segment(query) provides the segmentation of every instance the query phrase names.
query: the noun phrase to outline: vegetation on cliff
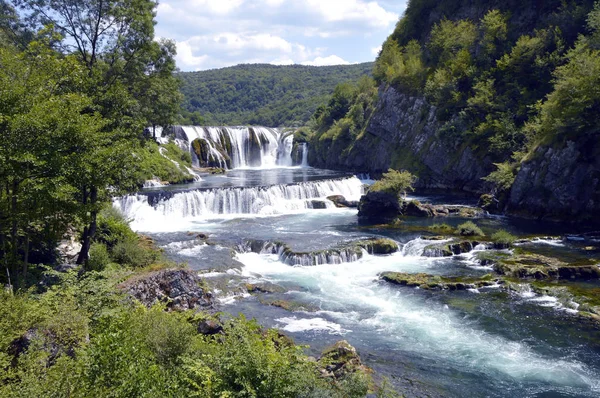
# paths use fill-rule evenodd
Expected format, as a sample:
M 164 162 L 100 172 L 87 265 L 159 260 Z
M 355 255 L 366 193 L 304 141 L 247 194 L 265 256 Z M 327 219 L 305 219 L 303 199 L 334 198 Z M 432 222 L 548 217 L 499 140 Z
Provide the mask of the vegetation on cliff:
M 598 33 L 600 26 L 600 6 L 592 1 L 550 1 L 541 3 L 515 2 L 410 0 L 404 15 L 383 45 L 373 70 L 373 76 L 381 94 L 391 87 L 401 95 L 413 98 L 402 103 L 407 106 L 398 110 L 399 101 L 385 105 L 375 101 L 363 109 L 359 119 L 354 117 L 356 108 L 364 103 L 364 97 L 344 95 L 352 99 L 343 106 L 346 113 L 338 111 L 339 98 L 345 91 L 340 87 L 334 92 L 325 113 L 333 116 L 323 123 L 323 111 L 315 113 L 313 120 L 312 155 L 315 164 L 323 163 L 327 149 L 331 159 L 345 159 L 338 163 L 326 163 L 328 167 L 358 167 L 374 163 L 365 159 L 374 148 L 381 149 L 384 134 L 386 145 L 399 153 L 385 156 L 389 164 L 375 163 L 379 171 L 388 167 L 406 168 L 427 182 L 432 167 L 454 167 L 453 159 L 435 162 L 419 150 L 456 158 L 456 164 L 468 162 L 481 169 L 469 177 L 479 181 L 464 181 L 464 168 L 456 167 L 455 189 L 469 184 L 469 190 L 488 190 L 492 195 L 488 201 L 501 211 L 522 163 L 536 157 L 536 148 L 543 145 L 561 149 L 569 141 L 586 142 L 577 146 L 583 161 L 591 161 L 600 150 L 596 144 L 597 122 L 600 115 L 600 94 L 597 90 L 600 64 Z M 382 126 L 368 124 L 375 114 L 379 125 L 385 117 L 376 112 L 400 112 L 407 124 Z M 424 124 L 435 129 L 433 133 L 421 134 Z M 402 137 L 409 137 L 397 149 L 393 144 Z M 435 109 L 435 123 L 430 122 L 428 112 Z M 444 147 L 455 149 L 443 153 L 434 148 Z M 436 173 L 431 186 L 440 180 Z M 380 131 L 370 134 L 369 128 Z

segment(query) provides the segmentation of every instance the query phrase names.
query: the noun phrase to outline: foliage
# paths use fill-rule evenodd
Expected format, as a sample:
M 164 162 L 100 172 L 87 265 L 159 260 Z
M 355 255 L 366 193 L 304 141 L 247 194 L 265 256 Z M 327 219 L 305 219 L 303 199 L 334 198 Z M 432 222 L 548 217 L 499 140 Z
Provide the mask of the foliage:
M 456 232 L 458 235 L 465 236 L 483 236 L 485 235 L 481 229 L 473 222 L 472 221 L 468 221 L 466 222 L 461 224 L 457 226 Z
M 184 72 L 177 74 L 183 83 L 181 88 L 184 98 L 181 123 L 196 125 L 208 124 L 219 125 L 261 125 L 273 127 L 282 126 L 292 127 L 305 125 L 319 106 L 327 102 L 327 97 L 339 83 L 358 80 L 360 76 L 369 74 L 373 64 L 365 63 L 356 65 L 319 67 L 294 65 L 288 66 L 260 65 L 240 65 L 221 69 L 196 72 Z
M 376 181 L 370 188 L 371 191 L 382 191 L 392 193 L 398 195 L 405 195 L 407 190 L 414 190 L 413 185 L 416 179 L 416 177 L 407 171 L 400 171 L 389 169 L 387 173 L 383 173 L 382 178 Z
M 82 242 L 78 263 L 86 262 L 97 225 L 97 213 L 112 196 L 136 189 L 145 173 L 140 171 L 132 153 L 144 151 L 142 133 L 144 126 L 171 123 L 178 107 L 178 85 L 174 74 L 174 43 L 165 40 L 154 41 L 154 10 L 157 2 L 149 0 L 104 1 L 92 0 L 83 2 L 23 0 L 13 0 L 11 6 L 2 1 L 0 8 L 8 13 L 0 22 L 3 39 L 0 43 L 0 128 L 3 139 L 0 145 L 0 180 L 4 183 L 0 195 L 0 253 L 5 269 L 0 275 L 0 282 L 22 287 L 35 282 L 28 273 L 31 262 L 53 262 L 54 245 L 70 227 L 83 225 Z M 172 179 L 184 179 L 179 171 Z
M 504 230 L 497 230 L 491 237 L 492 241 L 498 243 L 506 245 L 510 245 L 517 239 L 515 236 Z
M 174 143 L 170 143 L 164 146 L 160 146 L 156 143 L 152 141 L 148 141 L 134 152 L 138 162 L 137 167 L 136 180 L 137 186 L 142 186 L 145 181 L 157 178 L 161 181 L 175 184 L 189 182 L 193 181 L 193 177 L 187 169 L 192 167 L 190 153 L 182 150 Z
M 91 244 L 90 251 L 90 257 L 87 263 L 87 269 L 96 271 L 100 271 L 104 270 L 107 265 L 111 262 L 110 256 L 106 246 L 102 243 L 95 243 L 97 242 Z
M 496 190 L 503 191 L 508 191 L 511 187 L 515 179 L 515 171 L 513 166 L 510 163 L 507 162 L 503 163 L 496 163 L 497 170 L 491 173 L 487 176 L 482 179 L 493 184 Z

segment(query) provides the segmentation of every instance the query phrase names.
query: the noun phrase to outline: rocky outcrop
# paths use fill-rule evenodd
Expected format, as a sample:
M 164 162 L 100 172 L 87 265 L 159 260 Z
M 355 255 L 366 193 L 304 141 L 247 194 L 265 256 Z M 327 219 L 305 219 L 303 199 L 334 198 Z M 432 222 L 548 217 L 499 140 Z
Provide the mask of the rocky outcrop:
M 597 221 L 597 215 L 600 209 L 600 133 L 580 138 L 577 142 L 568 141 L 561 147 L 539 147 L 534 153 L 532 158 L 522 164 L 513 184 L 506 209 L 509 214 L 523 217 L 571 222 L 582 221 Z
M 342 340 L 337 342 L 332 346 L 324 350 L 318 362 L 320 367 L 321 374 L 325 377 L 337 380 L 341 380 L 352 373 L 361 372 L 368 373 L 372 371 L 363 364 L 355 348 L 346 341 Z
M 362 196 L 358 206 L 358 216 L 360 220 L 377 223 L 387 223 L 395 221 L 399 216 L 418 217 L 459 216 L 464 217 L 474 217 L 483 214 L 481 209 L 462 206 L 447 206 L 426 204 L 422 204 L 416 201 L 406 201 L 399 198 L 396 194 L 384 191 L 378 191 L 370 190 L 367 194 Z
M 392 87 L 381 87 L 377 107 L 364 133 L 354 141 L 342 142 L 314 139 L 309 154 L 309 161 L 311 166 L 365 172 L 375 174 L 384 172 L 391 167 L 395 169 L 405 169 L 420 177 L 414 186 L 421 188 L 459 189 L 473 192 L 481 190 L 482 178 L 494 169 L 491 159 L 477 157 L 471 149 L 455 140 L 445 138 L 439 133 L 440 125 L 436 118 L 436 109 L 420 97 L 413 97 L 398 91 Z
M 499 274 L 517 278 L 542 280 L 555 279 L 578 279 L 583 280 L 596 279 L 600 279 L 600 267 L 594 264 L 578 265 L 568 264 L 556 259 L 536 254 L 525 254 L 521 255 L 516 255 L 505 259 L 501 259 L 494 264 L 494 270 Z
M 132 278 L 120 285 L 125 292 L 149 308 L 156 303 L 165 303 L 169 310 L 184 310 L 200 308 L 211 308 L 213 304 L 212 299 L 212 294 L 205 288 L 202 279 L 195 273 L 189 270 L 183 269 L 170 269 L 150 273 Z
M 332 201 L 337 208 L 354 208 L 358 207 L 358 201 L 348 201 L 344 196 L 340 195 L 333 195 L 326 198 L 331 201 Z

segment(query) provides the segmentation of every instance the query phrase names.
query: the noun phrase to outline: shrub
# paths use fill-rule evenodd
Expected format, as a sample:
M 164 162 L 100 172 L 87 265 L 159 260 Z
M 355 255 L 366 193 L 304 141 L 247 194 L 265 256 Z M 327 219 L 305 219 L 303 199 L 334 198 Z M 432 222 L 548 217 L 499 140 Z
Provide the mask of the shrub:
M 133 241 L 137 239 L 137 234 L 130 229 L 128 222 L 118 210 L 111 206 L 108 206 L 101 210 L 98 216 L 97 229 L 95 237 L 96 242 L 103 243 L 109 251 L 119 242 L 126 241 Z
M 462 236 L 483 236 L 485 235 L 481 229 L 474 223 L 472 221 L 468 221 L 464 223 L 459 225 L 456 230 L 456 233 Z
M 499 243 L 505 245 L 511 245 L 517 239 L 515 236 L 504 230 L 497 230 L 491 237 L 492 241 L 496 243 Z
M 142 246 L 137 238 L 134 240 L 125 240 L 120 242 L 115 245 L 112 251 L 112 257 L 114 261 L 120 264 L 138 268 L 149 266 L 160 259 L 160 252 Z
M 377 181 L 372 185 L 371 190 L 376 191 L 382 191 L 392 193 L 399 195 L 405 195 L 406 191 L 410 190 L 414 190 L 413 185 L 416 179 L 416 177 L 407 171 L 400 171 L 389 169 L 387 173 L 384 173 L 381 179 Z
M 102 271 L 111 261 L 107 248 L 105 244 L 96 242 L 92 244 L 89 253 L 89 258 L 86 265 L 87 270 Z

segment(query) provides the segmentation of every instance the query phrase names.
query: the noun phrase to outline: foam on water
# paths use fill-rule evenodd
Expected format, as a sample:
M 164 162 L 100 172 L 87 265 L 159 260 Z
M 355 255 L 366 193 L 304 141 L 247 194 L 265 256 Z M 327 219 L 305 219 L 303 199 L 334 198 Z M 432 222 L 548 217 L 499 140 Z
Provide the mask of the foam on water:
M 152 232 L 185 230 L 191 221 L 205 221 L 211 218 L 223 218 L 223 216 L 238 217 L 242 215 L 264 216 L 302 212 L 316 207 L 316 203 L 324 205 L 327 209 L 335 210 L 335 205 L 325 197 L 332 195 L 343 195 L 348 200 L 358 200 L 362 192 L 362 183 L 355 177 L 335 180 L 325 180 L 287 185 L 275 185 L 264 187 L 221 188 L 180 192 L 167 199 L 163 199 L 152 205 L 149 196 L 139 194 L 116 198 L 113 202 L 113 206 L 120 210 L 127 218 L 132 220 L 131 226 L 134 230 Z
M 300 332 L 313 331 L 326 332 L 330 334 L 342 335 L 348 332 L 348 330 L 343 329 L 339 324 L 331 322 L 319 317 L 313 318 L 299 318 L 295 317 L 285 317 L 276 319 L 276 322 L 281 323 L 276 327 L 288 332 Z
M 369 327 L 392 338 L 398 349 L 450 363 L 461 369 L 467 368 L 475 372 L 482 372 L 493 378 L 497 377 L 499 372 L 503 377 L 523 381 L 534 381 L 583 388 L 600 389 L 598 376 L 576 360 L 568 359 L 547 358 L 537 353 L 524 342 L 513 341 L 482 331 L 475 322 L 466 320 L 443 306 L 424 302 L 416 296 L 403 294 L 399 288 L 378 282 L 377 273 L 384 271 L 413 272 L 427 266 L 419 263 L 428 261 L 398 254 L 385 257 L 367 256 L 355 263 L 309 267 L 291 267 L 278 261 L 277 256 L 246 253 L 237 256 L 244 265 L 243 274 L 262 275 L 265 279 L 275 283 L 287 281 L 303 287 L 306 291 L 296 293 L 298 297 L 319 302 L 322 309 L 339 315 L 325 321 L 337 323 L 343 329 L 353 330 L 359 321 L 360 327 Z M 344 315 L 349 312 L 364 314 L 358 321 Z

